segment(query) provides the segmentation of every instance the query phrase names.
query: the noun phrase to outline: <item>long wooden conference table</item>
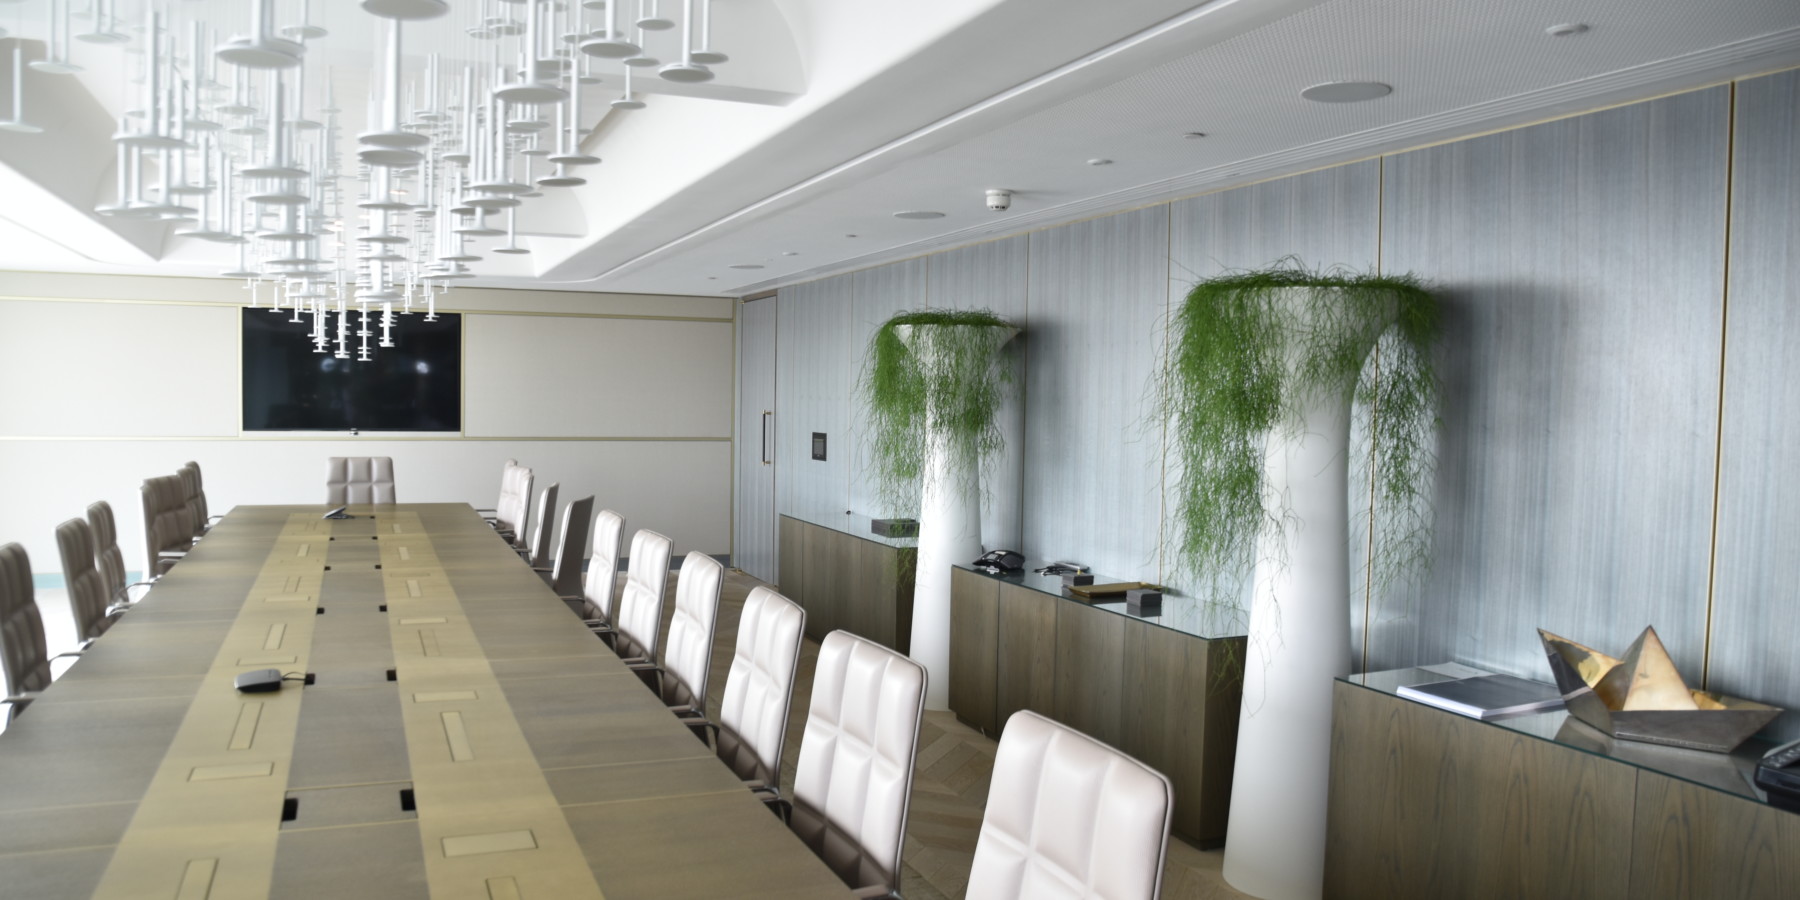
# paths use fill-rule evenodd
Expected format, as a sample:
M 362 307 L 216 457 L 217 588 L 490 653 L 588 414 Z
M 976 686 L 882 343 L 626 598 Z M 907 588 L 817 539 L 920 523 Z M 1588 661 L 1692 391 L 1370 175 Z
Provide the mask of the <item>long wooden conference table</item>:
M 351 507 L 352 519 L 325 521 L 320 507 L 238 506 L 0 737 L 0 896 L 11 898 L 172 898 L 176 900 L 469 898 L 475 900 L 598 898 L 845 898 L 851 894 L 570 612 L 466 504 Z M 234 677 L 264 667 L 313 677 L 271 693 L 237 693 Z

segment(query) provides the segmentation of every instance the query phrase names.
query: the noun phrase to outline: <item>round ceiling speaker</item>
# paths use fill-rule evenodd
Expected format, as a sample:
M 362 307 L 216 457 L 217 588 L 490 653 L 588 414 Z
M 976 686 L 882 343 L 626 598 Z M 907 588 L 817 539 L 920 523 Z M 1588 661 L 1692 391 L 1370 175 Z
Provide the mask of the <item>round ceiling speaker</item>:
M 1345 103 L 1369 101 L 1391 94 L 1393 89 L 1389 85 L 1377 82 L 1328 82 L 1309 87 L 1299 92 L 1302 98 L 1317 102 L 1330 103 Z
M 447 0 L 362 0 L 362 6 L 365 11 L 380 17 L 392 19 L 409 20 L 434 18 L 442 15 L 450 9 Z

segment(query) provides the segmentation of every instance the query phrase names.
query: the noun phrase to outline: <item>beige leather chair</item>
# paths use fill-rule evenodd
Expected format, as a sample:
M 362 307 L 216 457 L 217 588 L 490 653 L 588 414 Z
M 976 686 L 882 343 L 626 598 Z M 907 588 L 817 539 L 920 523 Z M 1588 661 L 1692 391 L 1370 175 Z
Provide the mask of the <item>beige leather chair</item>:
M 699 718 L 694 724 L 713 730 L 716 753 L 749 788 L 771 800 L 780 799 L 781 758 L 787 730 L 793 689 L 806 616 L 802 608 L 770 588 L 758 586 L 749 593 L 740 615 L 734 654 L 724 685 L 717 724 Z
M 841 630 L 832 632 L 821 642 L 810 705 L 796 769 L 790 828 L 861 897 L 899 896 L 901 854 L 927 677 L 921 665 L 883 646 Z
M 596 517 L 592 526 L 591 555 L 587 562 L 582 596 L 562 598 L 581 616 L 589 628 L 597 632 L 613 630 L 613 623 L 617 613 L 617 574 L 619 555 L 625 522 L 622 516 L 612 510 L 602 510 Z
M 83 647 L 108 630 L 124 607 L 111 605 L 103 578 L 95 564 L 95 551 L 92 531 L 86 519 L 74 518 L 57 525 L 56 532 L 58 549 L 77 637 Z
M 508 459 L 503 470 L 501 493 L 494 509 L 477 512 L 493 512 L 493 516 L 484 518 L 494 527 L 499 534 L 517 547 L 522 545 L 526 532 L 534 474 L 532 469 L 518 465 L 516 460 Z
M 1030 711 L 1018 711 L 1005 725 L 996 755 L 985 813 L 973 860 L 966 895 L 971 900 L 1020 900 L 1093 898 L 1099 900 L 1154 900 L 1159 894 L 1173 805 L 1172 788 L 1166 777 L 1124 753 L 1068 727 Z
M 327 492 L 327 505 L 332 506 L 396 503 L 394 471 L 391 457 L 331 457 L 328 463 Z
M 559 596 L 576 596 L 581 588 L 582 566 L 592 519 L 593 495 L 572 502 L 565 507 L 553 565 L 547 568 L 534 567 L 548 582 Z
M 685 556 L 677 578 L 676 602 L 660 664 L 637 664 L 632 667 L 640 672 L 657 671 L 660 695 L 664 703 L 679 716 L 700 716 L 705 714 L 719 599 L 725 572 L 722 564 L 703 552 L 692 551 Z
M 516 547 L 521 556 L 535 569 L 546 570 L 552 567 L 551 556 L 551 544 L 554 533 L 551 528 L 559 490 L 559 483 L 552 483 L 540 492 L 534 516 L 534 522 L 530 540 L 523 546 Z
M 615 652 L 629 663 L 656 664 L 672 542 L 667 537 L 655 532 L 640 529 L 633 536 L 626 579 L 620 599 L 617 618 L 611 635 Z
M 28 554 L 20 544 L 11 543 L 0 546 L 0 675 L 4 676 L 5 697 L 0 702 L 9 705 L 9 718 L 16 717 L 52 680 L 50 661 L 54 658 L 80 656 L 75 652 L 49 657 L 42 621 L 35 599 Z
M 147 478 L 140 487 L 144 516 L 144 532 L 147 552 L 145 576 L 153 581 L 165 573 L 189 551 L 193 544 L 193 531 L 184 501 L 184 490 L 180 476 L 166 475 Z
M 127 574 L 122 552 L 117 542 L 117 525 L 112 508 L 107 501 L 97 501 L 87 507 L 87 518 L 95 545 L 95 566 L 101 577 L 108 603 L 116 605 L 135 602 L 129 593 L 132 588 L 150 586 L 150 581 L 127 584 Z

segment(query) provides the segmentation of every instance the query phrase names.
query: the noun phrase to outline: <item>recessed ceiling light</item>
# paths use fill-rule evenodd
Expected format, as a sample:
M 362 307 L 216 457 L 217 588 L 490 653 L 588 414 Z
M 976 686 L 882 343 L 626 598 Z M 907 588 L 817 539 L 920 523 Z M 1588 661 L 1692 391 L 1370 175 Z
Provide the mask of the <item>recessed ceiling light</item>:
M 760 264 L 731 264 L 729 268 L 741 270 L 755 270 L 762 269 L 765 267 Z
M 1104 166 L 1113 164 L 1113 160 L 1104 158 L 1095 158 L 1087 160 L 1087 164 L 1091 166 Z
M 857 238 L 859 235 L 852 233 L 848 233 L 844 235 L 847 238 Z
M 1306 88 L 1299 94 L 1302 98 L 1317 102 L 1336 103 L 1362 102 L 1386 96 L 1392 92 L 1392 87 L 1386 84 L 1375 82 L 1327 82 Z
M 1589 26 L 1582 23 L 1564 23 L 1547 27 L 1546 33 L 1555 37 L 1563 37 L 1581 34 L 1589 30 Z
M 942 218 L 946 215 L 942 212 L 926 210 L 909 210 L 892 213 L 895 218 L 913 220 L 924 220 Z
M 1184 139 L 1195 140 L 1202 139 L 1207 137 L 1207 134 L 1202 132 L 1190 132 L 1183 135 Z

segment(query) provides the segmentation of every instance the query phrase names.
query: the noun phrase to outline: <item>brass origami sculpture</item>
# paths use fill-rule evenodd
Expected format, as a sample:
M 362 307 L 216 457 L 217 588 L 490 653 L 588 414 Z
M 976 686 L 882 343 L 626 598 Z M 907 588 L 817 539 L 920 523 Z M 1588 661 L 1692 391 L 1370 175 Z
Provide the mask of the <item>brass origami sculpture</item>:
M 1653 628 L 1647 627 L 1621 658 L 1614 658 L 1539 628 L 1539 633 L 1567 710 L 1575 718 L 1615 738 L 1725 753 L 1729 752 L 1781 713 L 1781 709 L 1747 700 L 1688 688 Z

